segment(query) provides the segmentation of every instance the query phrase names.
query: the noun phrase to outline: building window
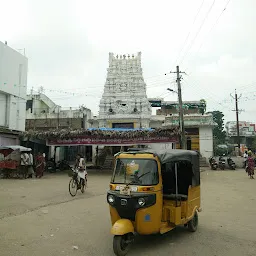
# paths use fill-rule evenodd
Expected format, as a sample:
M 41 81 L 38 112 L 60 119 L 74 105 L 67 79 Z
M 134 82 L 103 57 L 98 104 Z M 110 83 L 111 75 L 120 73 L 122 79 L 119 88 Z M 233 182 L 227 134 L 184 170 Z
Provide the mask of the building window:
M 31 109 L 31 113 L 32 113 L 33 107 L 33 101 L 31 100 L 27 100 L 26 105 L 26 110 L 27 110 Z

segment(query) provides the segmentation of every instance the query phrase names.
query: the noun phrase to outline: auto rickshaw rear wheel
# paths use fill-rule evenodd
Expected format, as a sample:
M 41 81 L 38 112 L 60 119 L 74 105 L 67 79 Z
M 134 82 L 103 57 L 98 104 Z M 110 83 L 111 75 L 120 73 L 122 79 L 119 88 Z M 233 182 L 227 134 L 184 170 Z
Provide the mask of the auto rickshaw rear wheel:
M 198 224 L 198 215 L 197 211 L 196 211 L 193 217 L 188 223 L 188 230 L 191 232 L 195 232 L 197 230 Z
M 131 238 L 130 234 L 127 234 L 123 235 L 115 235 L 113 239 L 113 248 L 115 255 L 120 256 L 125 256 L 128 252 L 130 248 L 131 242 Z

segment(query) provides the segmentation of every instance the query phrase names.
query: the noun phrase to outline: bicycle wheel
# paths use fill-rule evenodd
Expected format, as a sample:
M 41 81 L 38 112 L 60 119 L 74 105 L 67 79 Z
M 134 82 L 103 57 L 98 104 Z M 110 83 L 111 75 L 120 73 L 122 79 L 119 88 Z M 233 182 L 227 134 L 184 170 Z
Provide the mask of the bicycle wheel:
M 72 177 L 69 183 L 69 192 L 72 197 L 74 197 L 77 193 L 78 186 L 77 185 L 77 181 L 74 179 Z
M 87 178 L 85 177 L 83 184 L 81 188 L 81 191 L 83 194 L 87 186 Z

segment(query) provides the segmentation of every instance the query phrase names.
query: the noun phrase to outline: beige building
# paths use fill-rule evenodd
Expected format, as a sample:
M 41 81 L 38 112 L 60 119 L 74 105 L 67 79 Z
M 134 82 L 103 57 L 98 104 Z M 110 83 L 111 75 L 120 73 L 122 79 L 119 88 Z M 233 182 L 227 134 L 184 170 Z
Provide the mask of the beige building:
M 211 114 L 205 113 L 206 109 L 206 103 L 203 99 L 199 101 L 184 101 L 183 104 L 184 118 L 184 122 L 186 137 L 186 145 L 187 149 L 192 150 L 196 150 L 200 152 L 203 157 L 208 158 L 213 155 L 213 128 L 215 124 L 213 118 Z M 155 128 L 160 126 L 168 128 L 173 127 L 179 127 L 179 107 L 178 102 L 172 101 L 164 101 L 161 99 L 148 99 L 152 107 L 157 107 L 156 116 L 152 116 L 150 123 L 151 128 Z M 176 144 L 176 148 L 180 148 L 180 144 Z
M 69 109 L 64 109 L 57 105 L 52 100 L 42 93 L 34 94 L 27 95 L 26 110 L 26 130 L 44 131 L 56 129 L 79 129 L 84 128 L 86 129 L 91 127 L 91 124 L 88 120 L 92 119 L 92 114 L 91 110 L 82 106 L 78 109 L 68 108 Z M 92 146 L 84 146 L 68 147 L 70 146 L 56 147 L 58 148 L 52 147 L 48 148 L 45 141 L 34 140 L 29 142 L 23 142 L 24 145 L 29 146 L 33 148 L 36 153 L 40 150 L 47 150 L 48 159 L 49 158 L 56 156 L 56 161 L 64 159 L 71 161 L 74 160 L 76 154 L 79 152 L 83 154 L 87 157 L 87 161 L 90 162 L 92 161 Z

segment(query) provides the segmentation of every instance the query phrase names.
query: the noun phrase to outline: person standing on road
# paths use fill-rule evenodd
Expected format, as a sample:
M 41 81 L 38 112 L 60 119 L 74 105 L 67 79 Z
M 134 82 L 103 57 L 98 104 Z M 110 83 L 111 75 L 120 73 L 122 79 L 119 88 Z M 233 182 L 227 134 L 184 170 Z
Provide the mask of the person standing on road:
M 34 165 L 33 155 L 30 151 L 28 155 L 29 157 L 28 172 L 28 178 L 32 178 L 34 173 L 33 163 Z
M 22 162 L 20 162 L 23 176 L 23 178 L 27 179 L 25 178 L 27 178 L 28 170 L 29 160 L 29 156 L 27 152 L 22 152 L 20 157 L 21 161 Z
M 252 152 L 250 150 L 248 153 L 247 164 L 247 168 L 246 166 L 247 170 L 248 176 L 250 176 L 251 179 L 254 179 L 254 160 L 252 156 Z
M 44 170 L 45 166 L 45 160 L 42 154 L 40 153 L 42 152 L 39 152 L 37 157 L 36 160 L 36 177 L 41 178 L 43 175 Z

